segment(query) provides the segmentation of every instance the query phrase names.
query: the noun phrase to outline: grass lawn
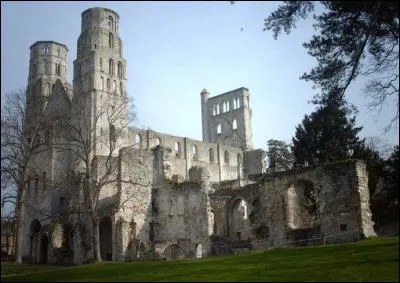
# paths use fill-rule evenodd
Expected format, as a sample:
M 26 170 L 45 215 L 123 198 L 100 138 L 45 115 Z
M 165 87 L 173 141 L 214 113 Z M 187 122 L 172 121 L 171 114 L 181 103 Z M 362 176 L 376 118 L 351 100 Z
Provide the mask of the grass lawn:
M 44 265 L 35 265 L 7 263 L 2 263 L 2 281 L 395 281 L 399 282 L 399 237 L 386 237 L 363 240 L 359 242 L 340 245 L 330 245 L 318 247 L 289 248 L 285 249 L 281 248 L 268 251 L 262 250 L 240 255 L 212 257 L 207 258 L 157 262 L 106 262 L 67 267 Z

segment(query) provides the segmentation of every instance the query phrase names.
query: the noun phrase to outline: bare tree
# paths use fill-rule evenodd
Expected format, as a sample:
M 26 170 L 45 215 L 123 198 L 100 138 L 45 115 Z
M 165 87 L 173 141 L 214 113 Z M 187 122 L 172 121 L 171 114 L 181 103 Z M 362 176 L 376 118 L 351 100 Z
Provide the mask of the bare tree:
M 2 107 L 1 118 L 1 182 L 2 190 L 1 194 L 2 200 L 2 209 L 8 205 L 15 206 L 16 229 L 15 234 L 15 255 L 17 263 L 22 263 L 22 249 L 23 219 L 25 206 L 28 205 L 26 195 L 30 177 L 35 172 L 30 172 L 30 165 L 35 155 L 45 150 L 43 146 L 44 141 L 41 137 L 43 132 L 44 122 L 40 109 L 36 109 L 37 112 L 30 115 L 28 120 L 26 114 L 26 99 L 25 90 L 21 89 L 6 93 L 4 106 Z
M 109 216 L 113 215 L 130 201 L 140 201 L 140 188 L 144 188 L 149 184 L 142 180 L 140 176 L 131 176 L 127 178 L 122 178 L 119 171 L 118 161 L 119 150 L 128 145 L 128 124 L 132 122 L 134 116 L 133 107 L 133 102 L 128 100 L 127 96 L 121 96 L 115 93 L 110 93 L 108 99 L 98 102 L 94 112 L 90 107 L 92 102 L 88 100 L 73 101 L 71 120 L 63 121 L 66 130 L 55 146 L 59 151 L 69 150 L 73 157 L 73 163 L 70 175 L 79 180 L 79 192 L 83 196 L 70 209 L 69 213 L 77 213 L 89 216 L 91 226 L 94 257 L 96 261 L 102 261 L 100 250 L 100 240 L 99 227 L 101 214 L 106 211 Z M 128 184 L 131 189 L 122 191 L 118 184 Z M 141 206 L 144 212 L 146 210 L 145 206 Z M 106 196 L 107 191 L 112 194 Z

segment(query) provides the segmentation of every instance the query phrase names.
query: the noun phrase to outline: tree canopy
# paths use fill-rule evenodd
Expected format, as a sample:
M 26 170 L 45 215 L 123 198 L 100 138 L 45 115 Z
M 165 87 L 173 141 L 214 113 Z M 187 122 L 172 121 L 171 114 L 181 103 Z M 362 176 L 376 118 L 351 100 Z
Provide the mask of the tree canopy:
M 346 102 L 339 96 L 335 92 L 331 92 L 326 98 L 319 101 L 320 105 L 317 110 L 305 116 L 301 124 L 296 127 L 295 135 L 292 140 L 294 144 L 292 148 L 295 158 L 295 166 L 310 166 L 328 162 L 346 159 L 352 157 L 353 153 L 361 141 L 357 135 L 363 127 L 355 127 L 355 116 L 347 118 L 352 112 Z
M 314 28 L 316 32 L 309 41 L 302 45 L 308 50 L 308 54 L 317 59 L 318 65 L 309 72 L 303 74 L 300 78 L 314 83 L 314 87 L 320 89 L 321 93 L 315 96 L 327 95 L 333 89 L 338 89 L 337 95 L 344 96 L 346 89 L 359 75 L 367 77 L 369 80 L 366 86 L 366 93 L 371 100 L 369 105 L 378 111 L 389 98 L 393 98 L 398 107 L 394 116 L 387 125 L 387 130 L 398 119 L 399 109 L 398 99 L 399 91 L 399 5 L 398 1 L 372 1 L 368 2 L 328 1 L 318 1 L 326 8 L 322 14 L 313 16 L 315 21 Z M 296 22 L 300 19 L 306 19 L 315 9 L 317 2 L 309 1 L 284 1 L 284 4 L 280 6 L 265 19 L 265 30 L 272 30 L 275 40 L 283 30 L 288 34 L 296 26 Z

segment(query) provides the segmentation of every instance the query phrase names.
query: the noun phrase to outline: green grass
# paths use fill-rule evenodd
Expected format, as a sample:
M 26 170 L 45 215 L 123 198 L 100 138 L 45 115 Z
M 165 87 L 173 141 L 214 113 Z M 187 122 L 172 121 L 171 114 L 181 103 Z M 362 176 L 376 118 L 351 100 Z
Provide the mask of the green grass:
M 44 265 L 17 265 L 13 263 L 2 263 L 2 281 L 395 281 L 399 282 L 399 237 L 388 237 L 386 238 L 373 238 L 354 243 L 316 247 L 293 248 L 256 251 L 242 255 L 211 257 L 200 259 L 193 259 L 157 262 L 106 262 L 68 267 Z

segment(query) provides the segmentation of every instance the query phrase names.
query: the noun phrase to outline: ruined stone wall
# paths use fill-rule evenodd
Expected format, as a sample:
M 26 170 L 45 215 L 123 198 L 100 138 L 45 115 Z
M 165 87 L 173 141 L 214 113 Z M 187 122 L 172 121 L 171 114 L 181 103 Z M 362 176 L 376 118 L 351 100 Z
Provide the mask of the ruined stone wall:
M 132 127 L 129 129 L 130 143 L 133 147 L 145 150 L 149 150 L 159 145 L 165 150 L 165 165 L 169 165 L 169 173 L 171 176 L 176 175 L 188 180 L 188 173 L 190 169 L 195 166 L 201 166 L 209 169 L 211 181 L 216 182 L 241 178 L 245 178 L 244 159 L 243 151 L 241 149 L 225 145 L 204 142 L 191 139 L 173 136 L 152 131 Z

